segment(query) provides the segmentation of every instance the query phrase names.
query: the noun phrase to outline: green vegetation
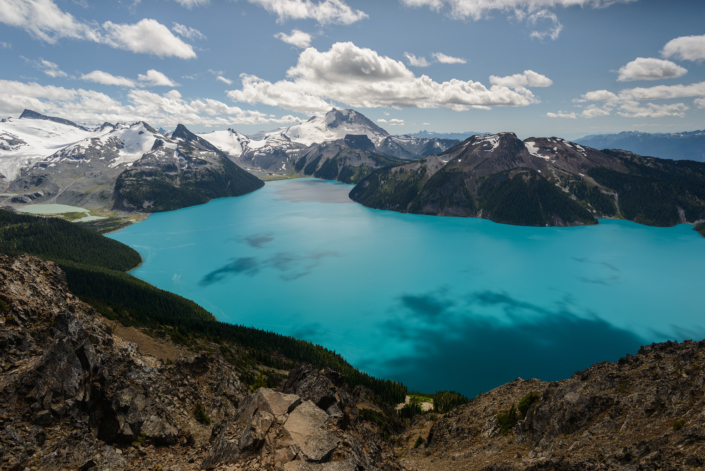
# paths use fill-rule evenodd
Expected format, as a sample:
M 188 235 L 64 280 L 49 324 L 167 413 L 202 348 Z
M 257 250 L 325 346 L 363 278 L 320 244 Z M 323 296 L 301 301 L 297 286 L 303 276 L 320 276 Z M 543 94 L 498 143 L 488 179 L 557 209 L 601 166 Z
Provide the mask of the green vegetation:
M 502 435 L 504 436 L 508 435 L 509 431 L 518 423 L 519 419 L 515 405 L 512 405 L 510 409 L 501 413 L 497 414 L 497 419 L 500 426 L 500 430 Z
M 404 405 L 399 411 L 399 417 L 403 419 L 413 419 L 415 416 L 423 414 L 423 409 L 421 405 L 421 401 L 414 397 L 411 397 L 409 402 Z
M 433 396 L 434 411 L 441 413 L 445 413 L 456 407 L 470 402 L 471 400 L 463 395 L 452 391 L 438 391 Z
M 313 343 L 249 327 L 218 322 L 213 315 L 194 302 L 169 292 L 157 288 L 124 272 L 140 264 L 139 254 L 125 245 L 95 233 L 76 224 L 58 219 L 18 215 L 0 210 L 0 251 L 8 255 L 28 253 L 56 262 L 66 274 L 70 290 L 104 316 L 128 326 L 146 327 L 162 335 L 168 334 L 175 342 L 185 345 L 195 345 L 199 339 L 221 345 L 221 353 L 241 374 L 242 381 L 253 385 L 258 379 L 250 371 L 258 365 L 279 369 L 289 369 L 302 362 L 310 363 L 319 368 L 329 367 L 341 373 L 350 387 L 365 386 L 380 396 L 387 404 L 396 404 L 404 401 L 407 387 L 395 381 L 377 379 L 356 369 L 336 353 Z M 236 352 L 223 343 L 234 344 L 245 350 Z M 267 375 L 267 383 L 270 387 L 278 385 L 274 379 Z
M 12 256 L 28 253 L 59 263 L 68 262 L 104 268 L 109 270 L 126 271 L 136 267 L 141 261 L 140 255 L 134 250 L 123 244 L 95 233 L 76 224 L 57 218 L 48 218 L 14 214 L 0 209 L 0 252 Z
M 417 170 L 407 170 L 403 168 L 388 168 L 375 171 L 350 191 L 350 198 L 367 207 L 404 212 L 409 212 L 409 206 L 418 195 L 427 179 L 425 166 Z
M 529 409 L 536 403 L 540 400 L 540 393 L 536 392 L 537 391 L 532 391 L 523 397 L 519 402 L 517 408 L 521 414 L 525 416 Z
M 695 230 L 700 233 L 704 238 L 705 236 L 705 223 L 700 223 L 695 226 Z
M 590 212 L 572 199 L 565 193 L 533 170 L 499 172 L 483 180 L 479 187 L 480 206 L 486 213 L 486 217 L 497 222 L 530 226 L 538 226 L 555 225 L 557 220 L 567 223 L 573 223 L 596 224 L 597 222 Z
M 628 174 L 605 168 L 592 168 L 587 174 L 600 184 L 616 191 L 619 195 L 619 208 L 623 217 L 643 224 L 655 226 L 672 226 L 681 222 L 680 207 L 686 220 L 691 221 L 705 218 L 705 164 L 691 161 L 674 161 L 644 157 L 620 151 L 602 150 L 607 154 L 618 158 L 627 170 Z
M 207 414 L 204 407 L 201 403 L 197 403 L 195 409 L 194 414 L 196 421 L 204 425 L 210 425 L 211 419 Z
M 326 160 L 318 167 L 323 157 L 322 153 L 306 165 L 306 156 L 300 158 L 295 164 L 295 170 L 300 171 L 303 169 L 304 174 L 327 180 L 335 180 L 351 184 L 357 183 L 372 173 L 376 169 L 365 163 L 358 166 L 349 165 L 350 158 L 350 154 L 354 154 L 357 157 L 363 157 L 372 161 L 380 168 L 389 167 L 405 162 L 404 160 L 398 159 L 388 156 L 362 150 L 343 148 L 332 158 Z
M 91 221 L 77 223 L 84 227 L 100 234 L 104 234 L 116 231 L 128 226 L 134 222 L 133 220 L 117 217 L 109 217 L 109 218 Z
M 608 216 L 616 216 L 617 212 L 614 197 L 604 193 L 596 186 L 588 187 L 587 183 L 581 179 L 577 179 L 569 182 L 568 187 L 571 193 L 580 201 L 593 207 L 599 215 Z
M 672 426 L 674 431 L 678 431 L 682 429 L 684 427 L 685 423 L 685 421 L 683 420 L 678 420 L 674 422 Z
M 414 448 L 419 448 L 425 441 L 425 439 L 423 437 L 419 436 L 415 442 L 414 444 Z

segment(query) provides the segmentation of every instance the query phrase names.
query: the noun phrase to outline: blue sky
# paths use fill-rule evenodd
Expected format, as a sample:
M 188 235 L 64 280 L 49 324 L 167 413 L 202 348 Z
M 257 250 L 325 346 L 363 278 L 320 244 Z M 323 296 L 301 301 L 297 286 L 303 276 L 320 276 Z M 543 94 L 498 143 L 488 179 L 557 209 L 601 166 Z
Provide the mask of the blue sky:
M 669 132 L 705 129 L 705 1 L 609 0 L 153 0 L 110 2 L 94 0 L 0 0 L 0 116 L 18 116 L 24 107 L 86 123 L 142 120 L 171 129 L 180 122 L 197 131 L 232 128 L 246 134 L 290 124 L 333 107 L 353 107 L 395 134 L 417 132 L 514 131 L 522 137 L 554 135 L 573 138 L 587 134 L 626 131 Z

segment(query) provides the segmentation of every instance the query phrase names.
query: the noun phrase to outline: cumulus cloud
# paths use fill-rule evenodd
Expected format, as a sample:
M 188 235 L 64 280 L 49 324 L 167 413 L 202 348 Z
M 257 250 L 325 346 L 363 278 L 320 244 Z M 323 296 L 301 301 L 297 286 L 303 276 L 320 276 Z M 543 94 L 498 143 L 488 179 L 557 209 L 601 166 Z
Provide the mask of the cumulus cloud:
M 599 107 L 593 104 L 589 106 L 584 110 L 582 112 L 582 116 L 586 118 L 592 118 L 610 115 L 611 114 L 612 106 L 608 105 L 601 107 Z
M 651 80 L 658 80 L 668 78 L 675 78 L 683 76 L 687 73 L 686 69 L 670 61 L 653 58 L 645 58 L 639 57 L 619 69 L 618 81 Z
M 134 24 L 118 24 L 108 21 L 99 26 L 80 21 L 68 13 L 64 12 L 51 0 L 0 0 L 0 23 L 24 29 L 32 36 L 53 44 L 60 38 L 87 40 L 138 53 L 145 53 L 165 57 L 195 58 L 196 55 L 192 47 L 173 35 L 167 27 L 152 19 L 144 19 Z
M 185 7 L 189 9 L 193 8 L 195 6 L 200 6 L 208 4 L 210 0 L 175 0 L 176 2 Z
M 216 75 L 216 80 L 220 81 L 227 84 L 228 85 L 232 85 L 233 81 L 222 76 L 223 75 L 218 75 L 217 77 Z
M 464 64 L 467 62 L 465 59 L 451 56 L 438 52 L 431 55 L 439 62 L 446 64 Z
M 96 70 L 84 75 L 80 77 L 83 80 L 105 85 L 122 86 L 132 88 L 136 87 L 135 81 L 125 77 L 119 76 L 115 76 L 109 73 L 102 71 Z
M 576 119 L 577 117 L 576 113 L 574 112 L 568 113 L 561 111 L 557 113 L 548 112 L 547 115 L 550 118 L 561 118 Z
M 248 111 L 211 99 L 201 99 L 187 100 L 177 91 L 173 90 L 161 95 L 146 90 L 134 89 L 129 92 L 125 103 L 116 100 L 105 94 L 90 90 L 66 88 L 14 81 L 0 80 L 0 115 L 17 115 L 27 108 L 33 109 L 46 114 L 66 117 L 79 122 L 95 123 L 125 121 L 130 122 L 142 120 L 163 125 L 189 124 L 210 125 L 223 125 L 280 123 L 282 124 L 300 122 L 299 118 L 288 115 L 279 118 L 255 111 Z
M 608 101 L 617 99 L 617 95 L 607 90 L 598 90 L 596 91 L 592 91 L 585 94 L 579 99 L 574 99 L 573 102 L 598 101 Z
M 106 85 L 122 86 L 132 88 L 154 86 L 168 86 L 172 87 L 180 85 L 171 80 L 164 74 L 151 68 L 146 74 L 139 74 L 137 81 L 121 76 L 116 76 L 104 71 L 96 70 L 80 77 L 83 80 Z
M 531 32 L 530 37 L 542 40 L 549 36 L 552 40 L 556 40 L 563 28 L 563 26 L 558 19 L 556 14 L 545 9 L 529 15 L 527 19 L 528 23 L 534 26 L 540 21 L 547 20 L 551 22 L 551 27 L 545 31 L 539 31 L 535 30 Z
M 684 112 L 690 108 L 683 103 L 679 103 L 659 105 L 651 103 L 648 103 L 642 106 L 640 103 L 635 101 L 636 102 L 626 102 L 620 105 L 620 110 L 618 114 L 625 117 L 638 118 L 651 118 L 674 117 L 683 117 L 685 113 Z
M 494 11 L 504 12 L 516 15 L 519 19 L 523 19 L 526 15 L 549 8 L 577 6 L 598 8 L 608 6 L 615 3 L 627 3 L 637 0 L 400 0 L 404 4 L 411 7 L 428 7 L 435 11 L 443 12 L 452 18 L 464 20 L 470 18 L 477 20 L 484 18 Z
M 188 59 L 197 57 L 193 47 L 175 36 L 167 27 L 152 19 L 144 19 L 134 24 L 117 24 L 109 21 L 102 24 L 106 34 L 103 42 L 113 47 L 128 50 L 134 52 L 151 54 L 163 57 L 171 56 Z
M 274 37 L 284 42 L 292 45 L 299 48 L 305 48 L 309 47 L 313 36 L 297 29 L 295 29 L 288 35 L 282 32 L 275 34 Z
M 377 122 L 382 123 L 387 123 L 389 122 L 385 119 L 377 119 Z
M 78 20 L 68 13 L 64 12 L 51 0 L 0 0 L 0 22 L 5 24 L 23 29 L 34 37 L 54 44 L 60 37 L 89 40 L 100 42 L 100 34 L 96 29 Z
M 174 22 L 172 27 L 172 31 L 181 36 L 190 39 L 206 39 L 206 36 L 198 30 L 194 28 L 190 27 Z
M 41 71 L 48 76 L 53 78 L 62 77 L 66 77 L 69 75 L 67 73 L 63 72 L 57 64 L 40 58 L 39 60 L 33 62 L 35 68 Z
M 333 100 L 354 107 L 434 108 L 443 107 L 455 110 L 466 110 L 473 107 L 486 109 L 495 106 L 524 106 L 539 102 L 526 86 L 547 86 L 551 81 L 545 77 L 530 71 L 522 75 L 525 85 L 512 89 L 506 85 L 495 84 L 489 88 L 478 82 L 453 79 L 442 83 L 436 82 L 426 75 L 417 77 L 401 62 L 379 54 L 371 49 L 357 47 L 352 42 L 334 43 L 329 51 L 321 52 L 312 47 L 302 51 L 296 65 L 286 72 L 287 79 L 273 83 L 249 74 L 242 74 L 242 89 L 229 91 L 228 96 L 235 101 L 249 103 L 260 103 L 302 112 L 323 112 L 331 109 Z
M 694 104 L 699 108 L 705 108 L 705 98 L 699 98 L 694 100 Z
M 491 84 L 510 88 L 529 87 L 546 87 L 551 86 L 553 82 L 545 76 L 530 70 L 526 70 L 521 74 L 516 74 L 504 77 L 500 77 L 492 75 L 489 80 Z
M 410 66 L 419 67 L 427 67 L 431 64 L 423 57 L 417 57 L 411 53 L 405 52 L 404 55 L 406 58 Z
M 673 39 L 666 44 L 661 52 L 662 55 L 667 58 L 673 57 L 680 60 L 699 61 L 705 60 L 705 35 L 699 36 L 686 36 Z
M 368 17 L 367 14 L 359 10 L 354 10 L 341 0 L 322 0 L 318 2 L 314 2 L 310 0 L 247 0 L 251 3 L 256 4 L 261 6 L 271 13 L 277 15 L 277 22 L 282 23 L 288 20 L 293 20 L 312 19 L 323 25 L 328 24 L 341 24 L 348 25 L 356 22 Z
M 151 68 L 145 75 L 141 74 L 138 75 L 138 78 L 143 84 L 151 86 L 167 86 L 174 87 L 180 85 L 170 79 L 164 74 Z
M 644 88 L 642 87 L 622 90 L 619 95 L 619 99 L 627 99 L 643 101 L 643 100 L 666 99 L 673 99 L 697 97 L 705 97 L 705 81 L 687 85 L 662 85 Z
M 405 124 L 404 120 L 398 119 L 392 119 L 389 121 L 389 125 L 393 126 L 398 125 L 403 125 Z

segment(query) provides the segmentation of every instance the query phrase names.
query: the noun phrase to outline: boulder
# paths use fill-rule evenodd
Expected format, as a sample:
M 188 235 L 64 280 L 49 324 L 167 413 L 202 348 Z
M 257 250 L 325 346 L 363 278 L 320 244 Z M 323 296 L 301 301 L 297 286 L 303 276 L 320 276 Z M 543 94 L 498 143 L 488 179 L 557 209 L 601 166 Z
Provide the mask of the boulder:
M 306 460 L 313 461 L 324 461 L 337 446 L 340 440 L 329 432 L 326 426 L 326 421 L 329 415 L 310 401 L 305 401 L 290 414 L 283 428 L 287 435 L 301 451 L 301 453 Z

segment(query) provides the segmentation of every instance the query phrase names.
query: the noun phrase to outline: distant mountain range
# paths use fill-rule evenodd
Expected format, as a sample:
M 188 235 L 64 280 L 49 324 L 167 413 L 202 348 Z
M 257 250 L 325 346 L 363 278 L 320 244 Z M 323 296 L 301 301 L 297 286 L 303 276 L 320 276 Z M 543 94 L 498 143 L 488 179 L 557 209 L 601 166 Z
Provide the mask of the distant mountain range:
M 359 183 L 350 193 L 350 198 L 368 207 L 411 213 L 448 216 L 479 217 L 502 223 L 535 226 L 563 226 L 597 224 L 597 217 L 622 218 L 653 226 L 670 226 L 680 223 L 696 223 L 705 221 L 705 163 L 666 160 L 641 156 L 623 151 L 600 151 L 558 138 L 529 138 L 521 142 L 513 132 L 473 137 L 443 153 L 402 165 L 375 171 Z
M 447 139 L 464 140 L 474 135 L 491 134 L 488 132 L 480 132 L 472 131 L 456 133 L 444 133 L 432 132 L 424 130 L 415 133 L 407 135 L 409 136 L 430 138 Z
M 166 211 L 207 202 L 214 198 L 243 195 L 264 185 L 257 175 L 269 178 L 288 176 L 309 176 L 358 185 L 349 193 L 352 199 L 373 208 L 432 215 L 480 217 L 503 223 L 540 226 L 595 224 L 598 217 L 616 217 L 656 226 L 705 222 L 705 164 L 688 160 L 674 161 L 641 156 L 623 150 L 602 150 L 557 138 L 529 138 L 521 142 L 514 133 L 476 134 L 465 140 L 420 136 L 393 136 L 354 110 L 334 110 L 293 126 L 246 136 L 232 129 L 196 135 L 180 124 L 173 132 L 158 131 L 145 122 L 109 124 L 89 127 L 27 110 L 20 117 L 0 121 L 0 191 L 15 194 L 0 197 L 0 204 L 60 203 L 127 214 Z M 675 135 L 650 135 L 681 142 L 704 133 L 682 133 Z
M 579 144 L 599 149 L 620 149 L 643 155 L 675 160 L 693 160 L 705 163 L 705 130 L 699 131 L 672 133 L 649 133 L 632 131 L 615 134 L 609 134 L 589 135 L 577 140 Z

